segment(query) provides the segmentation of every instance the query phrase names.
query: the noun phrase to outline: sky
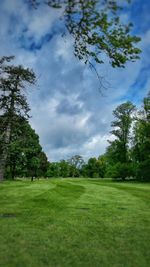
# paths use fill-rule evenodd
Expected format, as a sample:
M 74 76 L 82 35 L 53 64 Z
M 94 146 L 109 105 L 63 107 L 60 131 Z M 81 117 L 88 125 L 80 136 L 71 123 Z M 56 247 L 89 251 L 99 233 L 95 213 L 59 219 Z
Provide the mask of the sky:
M 14 64 L 20 64 L 26 67 L 32 68 L 36 74 L 37 80 L 36 86 L 26 90 L 28 100 L 31 110 L 30 125 L 34 128 L 40 139 L 40 143 L 50 162 L 63 159 L 67 159 L 76 154 L 81 155 L 86 160 L 90 157 L 97 157 L 104 152 L 108 144 L 107 140 L 113 139 L 113 136 L 109 133 L 111 129 L 110 125 L 113 118 L 112 111 L 120 104 L 128 100 L 140 107 L 143 99 L 150 89 L 150 14 L 150 0 L 132 0 L 132 3 L 122 12 L 121 19 L 126 22 L 132 21 L 134 25 L 133 30 L 134 34 L 141 36 L 142 40 L 138 46 L 142 49 L 141 59 L 133 63 L 127 63 L 125 69 L 114 69 L 107 63 L 96 66 L 98 72 L 103 78 L 103 83 L 106 89 L 102 88 L 102 95 L 99 90 L 99 84 L 95 72 L 90 69 L 75 57 L 73 51 L 73 40 L 69 34 L 62 38 L 63 26 L 60 18 L 61 14 L 61 10 L 55 10 L 43 5 L 36 9 L 30 7 L 27 0 L 0 0 L 0 57 L 3 56 L 15 55 L 15 59 Z

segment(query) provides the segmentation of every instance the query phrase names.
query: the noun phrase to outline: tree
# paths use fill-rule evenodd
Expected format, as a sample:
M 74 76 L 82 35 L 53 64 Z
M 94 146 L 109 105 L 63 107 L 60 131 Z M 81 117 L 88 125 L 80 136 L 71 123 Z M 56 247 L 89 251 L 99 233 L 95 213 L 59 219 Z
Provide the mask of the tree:
M 28 123 L 25 125 L 24 136 L 24 140 L 22 140 L 23 153 L 24 161 L 24 169 L 26 173 L 26 176 L 34 177 L 38 177 L 44 174 L 42 170 L 43 166 L 44 165 L 42 164 L 47 165 L 47 158 L 45 154 L 42 150 L 42 148 L 39 142 L 39 137 L 31 127 Z M 45 171 L 47 170 L 44 166 Z M 44 158 L 43 156 L 44 154 Z
M 143 103 L 143 110 L 139 112 L 139 113 L 136 119 L 136 123 L 135 124 L 133 133 L 134 133 L 133 139 L 133 143 L 132 154 L 133 159 L 137 165 L 137 172 L 136 174 L 139 179 L 148 180 L 150 180 L 150 91 L 147 96 L 147 97 L 144 98 Z
M 48 165 L 48 167 L 46 175 L 48 177 L 60 177 L 61 176 L 60 169 L 60 163 L 58 162 L 50 162 Z
M 124 170 L 128 168 L 130 162 L 129 151 L 130 134 L 130 130 L 133 119 L 132 115 L 134 110 L 135 110 L 135 106 L 130 102 L 129 101 L 127 102 L 122 104 L 116 108 L 113 112 L 115 119 L 112 123 L 111 125 L 114 129 L 110 132 L 117 138 L 113 141 L 109 141 L 110 145 L 107 150 L 107 154 L 108 162 L 110 159 L 110 165 L 113 166 L 113 173 L 114 171 L 114 167 L 113 165 L 120 163 L 119 168 L 116 168 L 118 175 L 122 177 L 122 179 L 125 179 L 124 175 L 122 175 L 121 167 L 121 163 Z M 109 168 L 109 173 L 111 173 L 110 169 Z M 127 170 L 126 173 L 128 173 Z
M 44 176 L 46 175 L 47 167 L 48 162 L 45 154 L 42 150 L 42 148 L 39 142 L 39 137 L 31 127 L 27 120 L 18 116 L 19 117 L 16 116 L 15 126 L 16 126 L 12 133 L 11 140 L 8 147 L 8 154 L 6 164 L 5 173 L 5 177 L 10 179 L 14 179 L 16 175 L 17 176 L 21 177 L 25 176 L 27 177 L 31 177 L 36 176 L 34 177 Z
M 120 152 L 118 156 L 119 156 L 118 160 L 121 162 L 128 162 L 128 147 L 129 143 L 130 129 L 133 118 L 132 117 L 133 111 L 135 110 L 135 106 L 130 102 L 129 101 L 127 102 L 122 104 L 116 108 L 113 112 L 114 118 L 115 116 L 115 122 L 114 120 L 111 124 L 111 126 L 115 129 L 110 132 L 116 137 L 116 140 L 109 143 L 114 143 L 116 146 L 116 151 L 117 149 L 119 153 Z
M 61 160 L 59 164 L 60 166 L 60 176 L 63 177 L 69 177 L 70 173 L 70 167 L 69 162 L 65 161 L 66 160 Z
M 39 155 L 38 154 L 40 165 L 38 171 L 38 176 L 41 177 L 41 176 L 46 177 L 46 175 L 48 167 L 48 160 L 46 155 L 42 150 Z
M 105 176 L 106 169 L 107 165 L 107 159 L 105 154 L 102 155 L 101 154 L 98 158 L 99 168 L 99 176 L 102 178 L 106 177 Z
M 93 178 L 98 178 L 99 176 L 99 165 L 96 158 L 90 158 L 88 161 L 86 168 L 87 172 L 87 176 Z
M 46 4 L 52 8 L 63 8 L 64 12 L 63 11 L 65 26 L 69 33 L 73 36 L 74 40 L 74 54 L 81 60 L 93 67 L 94 67 L 93 63 L 104 63 L 103 58 L 103 52 L 109 58 L 110 64 L 114 67 L 124 67 L 127 61 L 134 61 L 139 58 L 140 49 L 134 45 L 139 42 L 141 38 L 130 35 L 132 24 L 124 25 L 121 21 L 119 17 L 119 12 L 121 8 L 121 2 L 116 0 L 113 1 L 107 0 L 102 1 L 98 0 L 48 0 Z M 45 4 L 45 1 L 30 0 L 34 7 L 39 8 L 40 4 Z M 126 0 L 126 2 L 131 2 L 128 0 Z
M 35 75 L 33 71 L 27 68 L 26 69 L 21 66 L 16 66 L 8 64 L 14 57 L 4 57 L 0 59 L 0 107 L 1 115 L 3 118 L 1 121 L 1 135 L 0 139 L 1 143 L 0 168 L 0 180 L 4 180 L 4 174 L 6 162 L 7 161 L 9 144 L 10 144 L 14 129 L 15 129 L 16 125 L 15 125 L 17 116 L 27 118 L 29 117 L 28 112 L 29 114 L 29 107 L 24 91 L 28 83 L 31 85 L 35 83 Z
M 81 170 L 83 163 L 84 165 L 84 161 L 82 157 L 83 156 L 77 155 L 74 156 L 70 158 L 72 159 L 69 159 L 68 161 L 71 167 L 70 169 L 71 173 L 71 176 L 74 177 L 80 176 L 80 168 Z

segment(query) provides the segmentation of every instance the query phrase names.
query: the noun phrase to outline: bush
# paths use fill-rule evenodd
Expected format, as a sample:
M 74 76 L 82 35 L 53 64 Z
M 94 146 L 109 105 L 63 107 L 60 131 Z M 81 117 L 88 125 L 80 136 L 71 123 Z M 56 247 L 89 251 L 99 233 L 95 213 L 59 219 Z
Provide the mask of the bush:
M 139 163 L 137 171 L 137 178 L 140 180 L 146 181 L 150 181 L 150 159 L 148 159 L 144 161 Z
M 120 162 L 116 163 L 116 164 L 109 167 L 106 173 L 106 176 L 112 178 L 116 179 L 120 179 L 125 180 L 126 178 L 133 177 L 131 178 L 135 177 L 136 170 L 136 166 L 131 163 L 123 163 Z

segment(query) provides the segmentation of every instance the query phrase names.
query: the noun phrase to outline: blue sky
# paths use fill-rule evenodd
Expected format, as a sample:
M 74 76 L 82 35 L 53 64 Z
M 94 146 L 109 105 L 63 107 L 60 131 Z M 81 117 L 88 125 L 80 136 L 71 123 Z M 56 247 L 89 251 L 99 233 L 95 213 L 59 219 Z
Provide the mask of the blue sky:
M 33 9 L 27 5 L 27 1 L 23 0 L 0 0 L 0 37 L 1 43 L 0 56 L 7 55 L 16 55 L 15 63 L 20 64 L 33 69 L 38 77 L 37 84 L 34 88 L 29 89 L 27 94 L 32 116 L 30 123 L 40 137 L 40 142 L 50 161 L 54 161 L 62 159 L 67 159 L 73 155 L 80 154 L 86 159 L 93 156 L 98 156 L 104 152 L 107 145 L 107 140 L 113 137 L 109 134 L 112 118 L 112 111 L 121 103 L 127 100 L 133 101 L 136 105 L 140 106 L 143 98 L 150 89 L 150 77 L 149 73 L 150 69 L 150 1 L 146 0 L 132 0 L 132 4 L 127 7 L 122 14 L 122 21 L 132 21 L 134 24 L 133 32 L 141 37 L 142 41 L 139 45 L 142 50 L 141 59 L 134 63 L 127 63 L 126 69 L 112 69 L 108 63 L 97 66 L 98 73 L 103 76 L 103 80 L 106 85 L 107 89 L 103 91 L 103 97 L 99 92 L 98 87 L 99 85 L 95 73 L 76 58 L 73 53 L 73 41 L 69 34 L 62 38 L 63 30 L 63 25 L 60 21 L 61 11 L 51 9 L 44 5 L 37 9 Z

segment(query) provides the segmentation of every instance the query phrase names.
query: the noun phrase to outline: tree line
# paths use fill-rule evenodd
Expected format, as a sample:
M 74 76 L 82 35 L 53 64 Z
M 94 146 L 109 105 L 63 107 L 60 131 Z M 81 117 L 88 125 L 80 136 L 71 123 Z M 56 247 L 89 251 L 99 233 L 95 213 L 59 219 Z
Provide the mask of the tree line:
M 137 109 L 135 105 L 129 101 L 126 102 L 118 106 L 113 112 L 114 120 L 111 124 L 112 129 L 110 133 L 115 137 L 113 141 L 108 140 L 109 145 L 106 149 L 105 153 L 97 158 L 93 157 L 91 158 L 85 163 L 81 156 L 77 155 L 73 157 L 67 161 L 63 160 L 59 162 L 49 163 L 47 173 L 47 177 L 74 177 L 107 178 L 119 179 L 123 180 L 128 179 L 136 179 L 142 181 L 150 181 L 150 91 L 147 96 L 143 100 L 143 104 L 141 109 Z
M 123 103 L 115 109 L 113 113 L 115 118 L 111 125 L 113 129 L 111 132 L 115 137 L 115 140 L 110 142 L 105 155 L 107 163 L 106 176 L 114 178 L 121 177 L 124 181 L 126 177 L 131 177 L 142 180 L 150 180 L 150 91 L 147 96 L 143 100 L 143 107 L 139 110 L 130 102 Z

